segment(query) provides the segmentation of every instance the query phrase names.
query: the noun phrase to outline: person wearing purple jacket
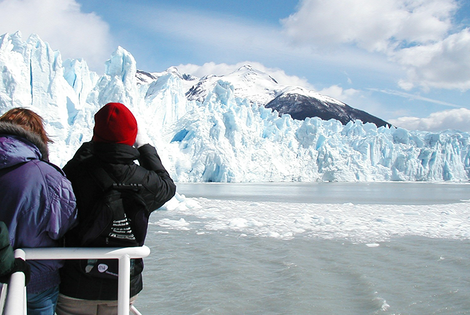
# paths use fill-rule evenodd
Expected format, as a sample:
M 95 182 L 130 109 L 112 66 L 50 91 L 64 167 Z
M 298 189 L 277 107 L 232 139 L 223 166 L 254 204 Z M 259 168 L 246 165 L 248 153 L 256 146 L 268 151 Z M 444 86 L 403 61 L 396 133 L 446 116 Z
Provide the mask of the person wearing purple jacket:
M 9 231 L 10 241 L 13 248 L 57 247 L 62 245 L 61 240 L 65 233 L 74 226 L 77 219 L 76 199 L 71 185 L 60 168 L 50 163 L 48 159 L 48 143 L 52 142 L 48 137 L 44 129 L 42 118 L 33 111 L 22 108 L 13 108 L 0 117 L 0 220 L 5 222 Z M 59 269 L 64 263 L 59 260 L 27 261 L 31 268 L 31 278 L 27 288 L 27 310 L 28 314 L 54 315 L 56 307 L 60 280 Z

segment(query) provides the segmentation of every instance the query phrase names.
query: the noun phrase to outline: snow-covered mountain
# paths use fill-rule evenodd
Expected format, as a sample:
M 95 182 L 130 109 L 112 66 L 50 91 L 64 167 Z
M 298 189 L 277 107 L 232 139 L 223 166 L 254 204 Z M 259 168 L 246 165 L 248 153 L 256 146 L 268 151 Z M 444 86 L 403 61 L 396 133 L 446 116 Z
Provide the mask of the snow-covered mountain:
M 249 65 L 245 65 L 236 71 L 226 75 L 213 75 L 204 77 L 200 79 L 187 75 L 180 75 L 176 68 L 172 68 L 167 70 L 178 76 L 185 82 L 188 89 L 186 93 L 188 100 L 202 103 L 208 94 L 216 85 L 218 81 L 222 80 L 230 83 L 233 87 L 233 92 L 235 97 L 247 100 L 254 104 L 276 110 L 279 115 L 288 114 L 294 119 L 300 120 L 304 120 L 309 117 L 318 117 L 324 120 L 335 119 L 341 121 L 344 125 L 351 121 L 361 120 L 364 124 L 370 122 L 375 124 L 380 127 L 390 125 L 383 120 L 360 110 L 351 107 L 344 103 L 332 98 L 301 87 L 281 85 L 273 78 L 269 75 L 253 68 Z M 137 76 L 138 80 L 144 84 L 148 84 L 158 79 L 161 74 L 155 74 L 138 71 Z
M 50 146 L 51 161 L 62 167 L 82 143 L 91 139 L 94 113 L 107 102 L 115 101 L 124 103 L 133 111 L 138 120 L 140 129 L 147 134 L 157 148 L 165 165 L 176 181 L 224 181 L 228 182 L 261 181 L 387 181 L 391 180 L 432 181 L 468 181 L 470 167 L 469 134 L 455 131 L 436 133 L 420 132 L 362 122 L 358 120 L 343 124 L 338 120 L 322 120 L 318 118 L 293 119 L 294 113 L 281 115 L 266 106 L 270 103 L 284 113 L 282 99 L 294 94 L 309 97 L 346 107 L 344 103 L 295 87 L 280 86 L 275 79 L 255 69 L 244 67 L 229 75 L 197 78 L 181 73 L 173 67 L 159 73 L 137 71 L 136 62 L 130 53 L 119 47 L 105 64 L 105 75 L 99 75 L 89 70 L 85 60 L 62 60 L 60 53 L 34 35 L 25 40 L 17 33 L 0 36 L 0 114 L 15 106 L 29 107 L 45 118 L 48 133 L 56 142 Z

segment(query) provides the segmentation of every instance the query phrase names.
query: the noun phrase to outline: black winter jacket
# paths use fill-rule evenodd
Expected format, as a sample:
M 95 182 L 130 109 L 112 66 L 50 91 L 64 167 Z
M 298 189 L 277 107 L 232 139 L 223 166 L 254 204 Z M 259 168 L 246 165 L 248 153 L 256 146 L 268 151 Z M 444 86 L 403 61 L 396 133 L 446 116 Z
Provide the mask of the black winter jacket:
M 80 223 L 84 221 L 94 204 L 103 191 L 86 169 L 90 163 L 103 168 L 118 182 L 135 182 L 138 173 L 146 172 L 140 193 L 144 199 L 150 211 L 154 211 L 162 206 L 173 197 L 176 191 L 176 186 L 163 165 L 154 147 L 148 144 L 137 149 L 125 144 L 87 142 L 82 145 L 71 160 L 67 163 L 63 169 L 72 184 L 77 200 L 79 225 L 66 235 L 66 246 L 73 247 L 79 246 L 81 235 L 79 235 Z M 84 273 L 77 260 L 68 260 L 62 269 L 60 291 L 64 295 L 75 298 L 91 300 L 117 300 L 117 280 L 96 278 Z M 142 282 L 141 269 L 131 277 L 130 297 L 134 296 L 142 290 Z M 139 160 L 139 165 L 133 162 Z

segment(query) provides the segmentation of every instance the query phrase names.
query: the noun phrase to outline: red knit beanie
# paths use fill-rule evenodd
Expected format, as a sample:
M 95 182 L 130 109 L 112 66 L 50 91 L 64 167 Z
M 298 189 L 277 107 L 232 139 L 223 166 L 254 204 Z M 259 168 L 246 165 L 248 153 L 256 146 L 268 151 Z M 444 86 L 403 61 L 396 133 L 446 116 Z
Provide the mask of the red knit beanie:
M 99 110 L 94 116 L 95 124 L 93 131 L 93 136 L 92 140 L 97 142 L 118 143 L 126 144 L 131 146 L 134 145 L 137 134 L 138 127 L 137 126 L 137 122 L 134 116 L 127 107 L 120 103 L 108 103 Z

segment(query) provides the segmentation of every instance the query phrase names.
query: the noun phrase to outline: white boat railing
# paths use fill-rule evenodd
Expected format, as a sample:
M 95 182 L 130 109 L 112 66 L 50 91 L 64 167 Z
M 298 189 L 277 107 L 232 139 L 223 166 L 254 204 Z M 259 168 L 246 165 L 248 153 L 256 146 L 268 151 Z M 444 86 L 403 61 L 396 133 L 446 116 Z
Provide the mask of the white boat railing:
M 15 257 L 27 260 L 48 260 L 55 259 L 59 260 L 72 259 L 119 259 L 118 292 L 118 315 L 128 315 L 130 311 L 137 315 L 141 314 L 133 307 L 130 307 L 129 303 L 130 287 L 130 259 L 141 258 L 147 257 L 150 253 L 150 249 L 146 246 L 140 247 L 110 248 L 33 248 L 19 249 L 15 250 Z M 6 292 L 6 296 L 4 296 L 4 290 L 2 290 L 2 297 L 0 300 L 0 306 L 4 303 L 2 315 L 11 315 L 26 314 L 26 296 L 25 277 L 22 272 L 15 272 L 11 277 Z

